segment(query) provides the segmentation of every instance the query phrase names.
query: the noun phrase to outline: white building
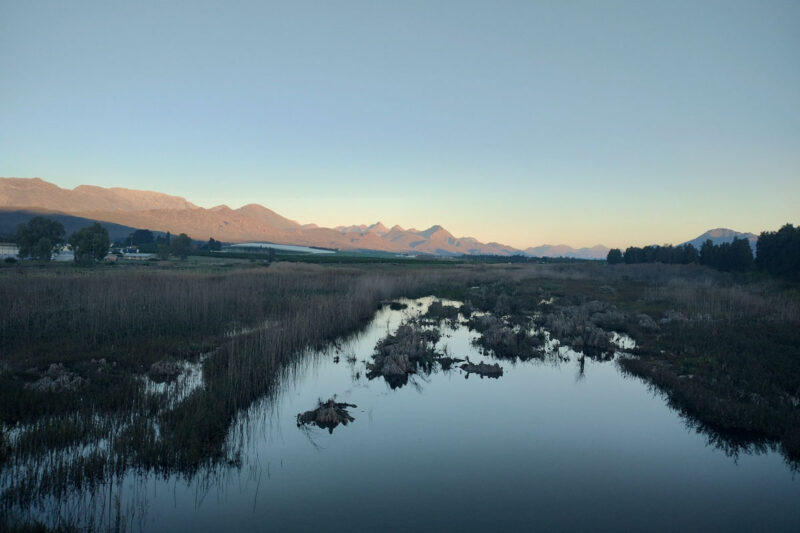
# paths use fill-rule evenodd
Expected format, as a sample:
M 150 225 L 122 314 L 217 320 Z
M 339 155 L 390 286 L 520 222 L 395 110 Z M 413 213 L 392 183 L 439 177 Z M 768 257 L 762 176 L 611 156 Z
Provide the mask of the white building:
M 152 258 L 156 257 L 156 254 L 148 253 L 140 253 L 123 253 L 123 258 L 126 260 L 136 260 L 141 261 L 148 260 Z
M 52 259 L 53 261 L 62 262 L 69 262 L 75 260 L 74 252 L 70 249 L 65 247 L 58 250 L 53 254 Z
M 19 251 L 18 246 L 14 243 L 0 243 L 0 259 L 4 259 L 10 257 L 17 258 Z

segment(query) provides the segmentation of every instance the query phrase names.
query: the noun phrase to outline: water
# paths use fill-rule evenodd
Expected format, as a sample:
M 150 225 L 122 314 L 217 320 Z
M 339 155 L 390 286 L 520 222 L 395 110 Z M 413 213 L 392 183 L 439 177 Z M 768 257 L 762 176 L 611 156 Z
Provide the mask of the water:
M 641 380 L 624 376 L 613 361 L 597 362 L 562 349 L 561 356 L 525 362 L 499 361 L 505 374 L 496 380 L 455 370 L 411 377 L 408 385 L 392 390 L 382 378 L 367 380 L 365 369 L 377 341 L 409 317 L 424 310 L 431 299 L 421 299 L 400 312 L 384 307 L 360 335 L 325 350 L 309 353 L 283 384 L 277 398 L 256 404 L 237 421 L 227 438 L 241 450 L 241 465 L 223 467 L 192 477 L 130 474 L 112 488 L 112 501 L 118 497 L 130 531 L 364 531 L 447 530 L 470 531 L 551 529 L 560 530 L 800 530 L 800 481 L 775 450 L 731 456 L 709 443 L 708 435 L 694 430 Z M 356 421 L 329 432 L 318 428 L 297 428 L 296 415 L 335 395 L 339 401 L 358 405 L 349 411 Z M 453 356 L 495 362 L 471 344 L 476 335 L 461 324 L 452 329 L 443 327 L 438 347 Z M 619 337 L 616 344 L 630 348 L 630 339 Z

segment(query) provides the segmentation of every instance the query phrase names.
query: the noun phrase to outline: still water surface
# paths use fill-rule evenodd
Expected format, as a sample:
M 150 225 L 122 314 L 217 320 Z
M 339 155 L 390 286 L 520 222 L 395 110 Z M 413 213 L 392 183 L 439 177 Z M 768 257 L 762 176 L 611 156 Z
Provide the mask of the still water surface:
M 164 532 L 301 530 L 356 531 L 457 530 L 651 530 L 800 531 L 800 481 L 775 450 L 732 457 L 710 444 L 706 435 L 695 431 L 641 380 L 624 376 L 613 361 L 597 363 L 586 358 L 582 374 L 577 353 L 565 352 L 569 360 L 499 361 L 505 372 L 498 380 L 465 375 L 460 369 L 413 377 L 407 386 L 392 390 L 382 378 L 368 381 L 364 371 L 377 341 L 411 315 L 424 311 L 431 299 L 420 299 L 401 312 L 384 307 L 361 334 L 328 349 L 310 353 L 284 382 L 278 398 L 254 406 L 239 420 L 228 436 L 242 447 L 242 464 L 193 478 L 129 475 L 117 492 L 130 519 L 129 529 Z M 335 395 L 339 401 L 355 404 L 353 423 L 332 430 L 297 428 L 296 415 Z M 458 357 L 495 362 L 471 344 L 476 334 L 459 324 L 453 330 L 442 326 L 439 347 Z

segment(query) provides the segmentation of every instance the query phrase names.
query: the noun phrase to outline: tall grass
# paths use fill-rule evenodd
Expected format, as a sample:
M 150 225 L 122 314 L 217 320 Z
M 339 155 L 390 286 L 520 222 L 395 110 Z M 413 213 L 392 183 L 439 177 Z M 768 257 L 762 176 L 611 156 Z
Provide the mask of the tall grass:
M 365 268 L 279 263 L 220 272 L 139 269 L 84 271 L 73 269 L 3 269 L 0 274 L 0 424 L 6 452 L 0 452 L 0 512 L 20 509 L 46 498 L 63 499 L 78 489 L 92 491 L 133 469 L 193 475 L 203 468 L 237 461 L 237 450 L 229 448 L 228 435 L 237 417 L 259 400 L 271 398 L 305 351 L 358 330 L 372 317 L 380 302 L 399 296 L 413 297 L 429 294 L 471 301 L 477 308 L 517 318 L 523 326 L 541 308 L 540 301 L 553 298 L 556 307 L 601 299 L 623 312 L 642 349 L 626 368 L 668 392 L 676 405 L 703 422 L 784 440 L 788 450 L 800 449 L 793 404 L 800 395 L 800 337 L 800 306 L 797 288 L 755 278 L 742 280 L 697 266 L 580 264 L 427 266 L 423 268 L 374 265 Z M 179 395 L 149 390 L 144 377 L 152 364 L 164 360 L 190 360 L 202 366 L 203 385 Z M 79 390 L 34 391 L 30 387 L 54 362 L 86 380 Z M 637 314 L 648 313 L 656 321 L 675 309 L 689 319 L 664 324 L 654 333 L 637 327 Z
M 77 489 L 92 491 L 132 468 L 193 474 L 203 466 L 236 461 L 236 453 L 227 447 L 227 436 L 235 417 L 258 400 L 274 394 L 282 377 L 307 348 L 315 347 L 357 330 L 371 318 L 381 301 L 397 296 L 461 290 L 487 274 L 461 266 L 449 269 L 348 268 L 276 264 L 266 268 L 216 273 L 135 270 L 90 272 L 16 271 L 0 277 L 0 289 L 9 303 L 0 309 L 0 338 L 4 371 L 0 377 L 0 418 L 14 434 L 5 466 L 0 468 L 1 509 L 19 509 L 46 498 L 64 498 Z M 198 360 L 203 366 L 203 384 L 176 403 L 163 394 L 149 392 L 144 377 L 151 364 L 165 358 Z M 34 391 L 27 387 L 55 362 L 86 379 L 81 390 Z
M 481 309 L 523 318 L 534 313 L 553 316 L 561 309 L 574 310 L 598 300 L 614 307 L 603 315 L 614 328 L 634 336 L 638 345 L 636 357 L 622 359 L 620 363 L 624 369 L 654 385 L 666 394 L 671 404 L 708 431 L 714 442 L 741 443 L 744 434 L 748 443 L 767 441 L 779 444 L 787 459 L 795 466 L 800 464 L 800 337 L 800 285 L 752 274 L 738 275 L 714 271 L 697 265 L 667 265 L 655 264 L 617 265 L 589 264 L 585 265 L 556 265 L 519 272 L 513 277 L 503 277 L 468 294 L 467 298 Z M 536 302 L 551 298 L 555 304 L 537 308 Z

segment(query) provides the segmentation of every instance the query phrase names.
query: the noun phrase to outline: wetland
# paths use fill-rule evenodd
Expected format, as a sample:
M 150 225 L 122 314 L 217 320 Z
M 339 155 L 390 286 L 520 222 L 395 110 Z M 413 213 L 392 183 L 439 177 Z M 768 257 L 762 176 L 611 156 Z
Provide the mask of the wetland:
M 632 529 L 664 530 L 682 528 L 795 530 L 800 525 L 798 468 L 800 307 L 797 286 L 760 278 L 741 278 L 695 266 L 574 264 L 554 265 L 328 266 L 278 263 L 219 269 L 2 269 L 0 287 L 8 303 L 2 311 L 0 493 L 4 528 L 101 531 L 330 530 Z

